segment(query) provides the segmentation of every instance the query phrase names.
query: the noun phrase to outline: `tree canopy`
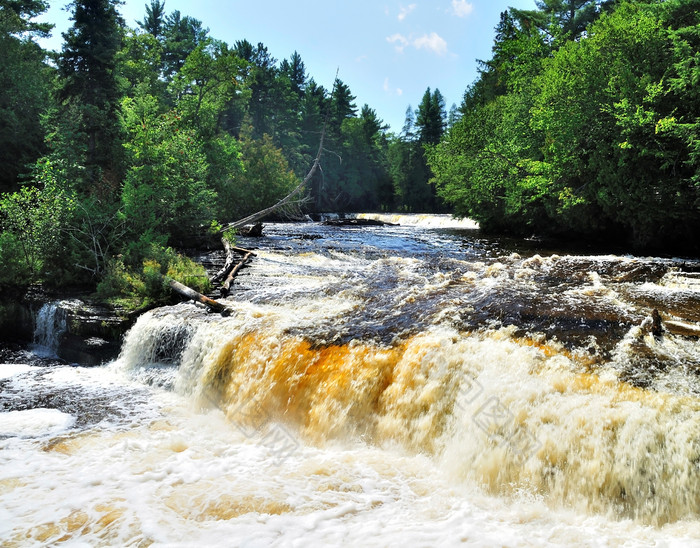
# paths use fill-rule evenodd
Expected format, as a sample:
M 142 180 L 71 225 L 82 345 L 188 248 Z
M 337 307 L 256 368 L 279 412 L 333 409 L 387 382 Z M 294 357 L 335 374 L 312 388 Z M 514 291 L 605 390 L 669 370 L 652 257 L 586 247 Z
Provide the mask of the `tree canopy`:
M 695 245 L 700 227 L 700 187 L 698 177 L 698 48 L 700 37 L 700 3 L 696 0 L 667 0 L 663 2 L 620 1 L 610 10 L 612 2 L 540 2 L 537 14 L 514 10 L 502 14 L 491 59 L 483 64 L 480 77 L 467 91 L 461 107 L 463 116 L 429 155 L 439 193 L 460 214 L 478 219 L 486 229 L 524 234 L 541 233 L 615 239 L 642 247 L 668 248 Z
M 70 5 L 72 23 L 59 53 L 49 54 L 36 41 L 50 32 L 50 25 L 34 21 L 49 5 L 42 0 L 0 0 L 0 261 L 15 266 L 0 277 L 0 285 L 26 282 L 85 283 L 100 287 L 103 294 L 140 295 L 156 288 L 154 273 L 186 268 L 172 248 L 193 245 L 226 224 L 274 202 L 296 187 L 316 156 L 322 130 L 325 134 L 321 165 L 306 190 L 305 212 L 346 211 L 448 212 L 477 219 L 485 231 L 621 240 L 642 247 L 664 247 L 670 242 L 695 242 L 700 225 L 700 144 L 698 114 L 700 107 L 700 0 L 541 0 L 535 10 L 506 10 L 496 24 L 491 59 L 478 61 L 479 76 L 466 90 L 461 104 L 448 110 L 439 88 L 427 88 L 415 109 L 409 106 L 401 133 L 391 133 L 372 105 L 359 105 L 350 85 L 337 76 L 328 90 L 314 78 L 297 50 L 280 61 L 265 45 L 241 39 L 230 45 L 211 36 L 202 22 L 178 11 L 167 13 L 164 0 L 151 0 L 136 28 L 129 28 L 119 14 L 120 0 L 74 0 Z

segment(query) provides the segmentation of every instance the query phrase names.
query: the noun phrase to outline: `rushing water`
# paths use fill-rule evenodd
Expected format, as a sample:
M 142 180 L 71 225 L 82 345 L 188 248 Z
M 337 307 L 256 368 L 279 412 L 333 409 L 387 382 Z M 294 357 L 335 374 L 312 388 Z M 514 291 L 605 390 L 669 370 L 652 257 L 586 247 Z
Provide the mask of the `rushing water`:
M 65 309 L 61 308 L 61 303 L 53 301 L 42 305 L 35 315 L 34 341 L 31 347 L 33 352 L 41 357 L 56 357 L 61 337 L 67 330 L 67 321 Z
M 538 243 L 485 239 L 472 225 L 437 216 L 384 218 L 401 226 L 346 228 L 309 224 L 267 225 L 265 238 L 239 242 L 257 248 L 255 261 L 239 275 L 229 303 L 236 313 L 226 319 L 186 303 L 145 314 L 127 335 L 118 361 L 99 368 L 0 365 L 0 543 L 11 546 L 52 544 L 145 546 L 448 545 L 505 546 L 700 546 L 700 345 L 698 338 L 650 334 L 647 317 L 657 308 L 664 319 L 700 323 L 700 262 L 547 250 Z

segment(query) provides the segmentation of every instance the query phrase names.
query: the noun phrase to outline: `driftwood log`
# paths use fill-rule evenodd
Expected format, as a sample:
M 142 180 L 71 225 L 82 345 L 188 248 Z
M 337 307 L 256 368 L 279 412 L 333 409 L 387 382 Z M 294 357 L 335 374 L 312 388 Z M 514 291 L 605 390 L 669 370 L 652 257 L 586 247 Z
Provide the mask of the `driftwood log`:
M 171 278 L 167 278 L 168 283 L 173 290 L 185 297 L 205 305 L 210 310 L 219 313 L 225 317 L 230 316 L 233 311 L 230 308 L 219 302 L 203 295 L 191 288 Z
M 656 337 L 661 337 L 665 332 L 677 336 L 692 337 L 696 337 L 700 338 L 700 325 L 688 322 L 673 320 L 664 320 L 657 309 L 653 309 L 650 318 L 648 318 L 641 324 Z
M 225 238 L 222 238 L 222 241 L 226 256 L 226 260 L 223 267 L 211 278 L 212 283 L 217 283 L 227 278 L 236 265 L 236 257 L 234 253 L 246 255 L 257 256 L 254 252 L 250 250 L 234 246 Z
M 700 326 L 685 322 L 671 320 L 667 320 L 663 322 L 665 330 L 673 334 L 688 337 L 700 337 Z
M 220 292 L 222 297 L 226 297 L 229 295 L 231 286 L 234 280 L 238 273 L 247 263 L 254 254 L 253 252 L 249 251 L 244 256 L 240 262 L 233 268 L 222 285 Z

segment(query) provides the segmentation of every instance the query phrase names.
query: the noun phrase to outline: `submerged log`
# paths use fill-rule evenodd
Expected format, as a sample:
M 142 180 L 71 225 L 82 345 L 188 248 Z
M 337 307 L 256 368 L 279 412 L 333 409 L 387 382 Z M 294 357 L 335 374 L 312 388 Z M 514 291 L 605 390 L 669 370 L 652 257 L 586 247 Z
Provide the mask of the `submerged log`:
M 230 316 L 233 311 L 230 308 L 219 302 L 203 295 L 191 288 L 173 279 L 168 278 L 168 283 L 173 290 L 185 297 L 205 305 L 210 310 L 219 313 L 225 317 Z

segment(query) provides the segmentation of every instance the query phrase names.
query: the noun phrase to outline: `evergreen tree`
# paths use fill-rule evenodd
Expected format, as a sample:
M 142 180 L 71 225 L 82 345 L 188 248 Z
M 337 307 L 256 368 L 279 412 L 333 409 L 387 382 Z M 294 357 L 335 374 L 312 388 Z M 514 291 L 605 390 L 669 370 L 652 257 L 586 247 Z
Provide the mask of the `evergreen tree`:
M 415 125 L 418 130 L 418 140 L 423 144 L 434 145 L 439 143 L 446 127 L 446 114 L 444 97 L 437 88 L 432 94 L 429 87 L 425 93 L 421 102 L 416 112 Z
M 577 39 L 583 35 L 590 24 L 596 20 L 604 9 L 609 8 L 616 0 L 536 0 L 537 10 L 524 10 L 512 9 L 513 13 L 527 26 L 534 25 L 554 38 L 563 37 L 567 39 Z
M 35 42 L 35 38 L 48 36 L 52 25 L 35 23 L 31 20 L 47 9 L 49 3 L 35 0 L 0 0 L 0 187 L 0 191 L 10 189 L 17 183 L 19 177 L 28 171 L 27 166 L 35 161 L 44 150 L 44 131 L 40 122 L 41 115 L 50 106 L 50 70 L 44 62 L 46 54 Z
M 354 101 L 357 98 L 351 94 L 350 87 L 337 77 L 334 84 L 330 99 L 330 109 L 329 126 L 331 131 L 331 135 L 335 136 L 339 135 L 342 124 L 345 119 L 356 116 L 357 108 Z
M 184 64 L 189 54 L 193 52 L 196 48 L 206 40 L 208 33 L 208 29 L 203 28 L 200 20 L 187 16 L 182 16 L 180 11 L 176 10 L 166 17 L 163 27 L 162 38 L 164 50 L 164 75 L 167 81 L 171 81 Z
M 147 33 L 158 39 L 163 34 L 165 19 L 165 1 L 157 0 L 151 0 L 151 4 L 145 6 L 146 11 L 146 15 L 143 21 L 138 23 L 139 27 Z
M 250 95 L 247 112 L 253 129 L 253 138 L 259 138 L 266 134 L 273 136 L 275 132 L 275 120 L 273 114 L 277 107 L 274 87 L 277 76 L 276 60 L 270 53 L 265 45 L 259 42 L 256 47 L 246 40 L 240 40 L 234 46 L 234 52 L 242 59 L 248 62 L 249 66 L 246 80 Z
M 123 22 L 117 11 L 118 0 L 76 0 L 71 5 L 73 9 L 72 26 L 64 35 L 64 46 L 59 58 L 58 67 L 61 80 L 57 95 L 59 103 L 59 127 L 56 144 L 61 148 L 55 152 L 59 156 L 72 157 L 87 170 L 79 182 L 81 190 L 105 195 L 114 192 L 118 183 L 119 132 L 118 113 L 120 94 L 115 70 L 117 53 L 121 45 Z M 78 152 L 77 159 L 71 150 Z
M 295 51 L 292 55 L 289 60 L 283 60 L 280 66 L 280 72 L 288 78 L 291 84 L 291 89 L 299 96 L 300 100 L 304 95 L 307 79 L 306 68 L 299 54 Z

